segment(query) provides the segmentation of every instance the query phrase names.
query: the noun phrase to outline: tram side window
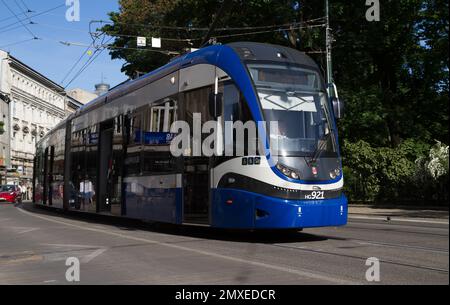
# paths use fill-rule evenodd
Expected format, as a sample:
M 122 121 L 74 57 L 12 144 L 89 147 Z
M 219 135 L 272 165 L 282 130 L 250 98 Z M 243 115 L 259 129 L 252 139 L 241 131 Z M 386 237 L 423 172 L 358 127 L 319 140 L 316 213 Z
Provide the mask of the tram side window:
M 69 204 L 71 208 L 79 209 L 82 205 L 82 194 L 80 190 L 81 185 L 84 180 L 85 176 L 85 162 L 86 158 L 85 154 L 86 150 L 85 142 L 86 134 L 84 130 L 80 130 L 72 133 L 71 142 L 71 172 L 70 195 Z
M 64 162 L 65 140 L 65 128 L 56 131 L 54 135 L 55 150 L 54 154 L 53 167 L 53 203 L 62 204 L 63 196 L 64 174 Z
M 255 137 L 249 133 L 245 128 L 244 141 L 238 141 L 238 136 L 236 133 L 236 129 L 233 129 L 232 139 L 227 133 L 224 127 L 225 137 L 224 135 L 225 142 L 225 146 L 229 148 L 232 144 L 233 148 L 233 155 L 237 155 L 243 152 L 245 156 L 249 155 L 249 149 L 254 152 L 258 153 L 257 141 L 258 137 L 257 132 L 257 124 L 253 119 L 249 108 L 242 94 L 233 82 L 227 81 L 228 82 L 221 83 L 218 90 L 223 93 L 224 105 L 223 118 L 224 122 L 231 122 L 235 123 L 239 121 L 243 124 L 246 124 L 250 122 L 255 125 Z
M 143 172 L 147 174 L 157 173 L 166 172 L 164 173 L 173 172 L 176 168 L 176 161 L 170 152 L 170 144 L 173 136 L 170 132 L 170 128 L 177 118 L 177 102 L 175 98 L 167 98 L 162 101 L 154 104 L 149 107 L 146 113 L 145 120 L 144 136 L 143 163 Z
M 139 112 L 132 115 L 130 125 L 131 123 L 130 134 L 130 145 L 140 145 L 142 142 L 142 114 L 139 110 Z
M 125 159 L 125 176 L 135 175 L 139 175 L 141 172 L 141 161 L 142 139 L 142 119 L 145 108 L 140 108 L 134 113 L 127 115 L 125 120 L 127 136 L 128 141 L 127 146 L 127 153 Z
M 113 140 L 113 144 L 122 144 L 123 142 L 123 134 L 124 116 L 122 115 L 120 116 L 115 118 L 114 121 L 114 129 Z
M 86 147 L 84 169 L 85 175 L 82 186 L 80 184 L 80 191 L 83 191 L 84 201 L 86 207 L 91 211 L 95 211 L 96 207 L 97 197 L 98 192 L 97 185 L 97 178 L 98 158 L 99 160 L 98 152 L 99 130 L 99 125 L 95 125 L 85 130 L 85 145 Z
M 122 177 L 123 169 L 122 165 L 123 155 L 123 146 L 124 142 L 123 131 L 124 116 L 122 115 L 114 119 L 113 147 L 111 167 L 111 182 L 112 186 L 111 199 L 112 210 L 114 214 L 120 215 L 121 193 Z
M 54 175 L 58 175 L 57 179 L 59 180 L 57 181 L 63 181 L 64 173 L 64 163 L 65 141 L 65 129 L 61 129 L 56 132 L 56 141 L 55 152 L 55 158 L 53 166 L 54 170 L 53 168 Z
M 163 103 L 150 107 L 150 114 L 148 117 L 150 118 L 149 125 L 146 129 L 153 133 L 157 133 L 161 132 L 168 133 L 172 124 L 176 121 L 177 115 L 177 104 L 175 100 L 170 99 L 166 99 Z
M 186 92 L 184 95 L 184 100 L 186 112 L 185 111 L 186 122 L 189 124 L 191 133 L 191 138 L 193 137 L 194 125 L 193 118 L 195 113 L 201 113 L 201 123 L 202 125 L 208 121 L 212 120 L 214 119 L 210 116 L 209 107 L 209 96 L 212 91 L 212 87 L 205 87 Z M 202 143 L 208 135 L 206 134 L 202 134 Z
M 224 105 L 224 120 L 234 122 L 240 120 L 240 94 L 238 90 L 232 82 L 228 82 L 224 84 L 222 83 L 219 89 L 223 93 Z

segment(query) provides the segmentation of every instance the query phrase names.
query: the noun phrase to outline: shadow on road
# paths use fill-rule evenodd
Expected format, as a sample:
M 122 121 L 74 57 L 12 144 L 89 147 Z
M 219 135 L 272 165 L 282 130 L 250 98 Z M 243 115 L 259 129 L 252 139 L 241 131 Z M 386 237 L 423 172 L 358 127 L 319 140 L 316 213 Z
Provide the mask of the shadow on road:
M 112 216 L 66 211 L 40 206 L 34 206 L 29 202 L 24 204 L 17 204 L 16 207 L 20 207 L 29 212 L 41 215 L 57 215 L 64 219 L 83 221 L 94 224 L 100 224 L 113 226 L 124 231 L 145 231 L 164 234 L 183 236 L 204 239 L 238 242 L 271 244 L 280 243 L 307 242 L 314 242 L 327 240 L 326 237 L 302 232 L 297 230 L 259 230 L 255 231 L 247 230 L 223 229 L 195 226 L 186 226 L 158 223 L 149 223 L 138 220 L 120 218 Z

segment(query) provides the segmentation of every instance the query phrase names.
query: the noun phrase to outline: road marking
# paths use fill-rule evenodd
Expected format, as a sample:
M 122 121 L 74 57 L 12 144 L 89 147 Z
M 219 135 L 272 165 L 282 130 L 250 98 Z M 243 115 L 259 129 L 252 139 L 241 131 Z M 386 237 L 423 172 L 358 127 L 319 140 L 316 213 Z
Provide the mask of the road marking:
M 98 246 L 88 245 L 61 244 L 41 244 L 47 246 L 65 249 L 68 249 L 62 253 L 55 253 L 44 255 L 48 261 L 65 261 L 69 257 L 75 257 L 80 258 L 81 263 L 88 263 L 108 250 L 108 248 Z M 94 251 L 91 250 L 94 249 Z
M 105 252 L 108 249 L 106 248 L 101 248 L 82 258 L 81 262 L 84 263 L 88 263 Z
M 449 225 L 449 221 L 436 221 L 432 220 L 412 219 L 406 219 L 391 217 L 390 223 L 391 222 L 400 222 L 419 223 L 439 224 Z M 386 217 L 368 216 L 348 216 L 348 219 L 352 219 L 371 220 L 375 220 L 386 221 Z
M 239 263 L 243 263 L 258 267 L 262 267 L 264 268 L 292 274 L 299 276 L 340 284 L 348 284 L 353 285 L 358 283 L 356 282 L 344 280 L 314 273 L 310 271 L 304 271 L 291 268 L 264 263 L 260 262 L 250 261 L 246 259 L 222 255 L 217 253 L 209 252 L 168 243 L 160 242 L 144 238 L 130 236 L 125 234 L 112 232 L 100 229 L 92 228 L 86 226 L 82 226 L 34 214 L 27 211 L 21 208 L 18 208 L 19 211 L 30 216 L 52 222 L 88 231 L 101 233 L 126 239 L 162 246 L 184 251 L 221 259 Z
M 63 247 L 80 248 L 91 248 L 89 249 L 96 248 L 101 248 L 98 246 L 87 245 L 69 244 L 51 244 L 45 243 L 47 244 L 42 244 L 42 245 L 54 247 Z
M 23 234 L 31 232 L 38 230 L 39 230 L 39 228 L 25 227 L 9 227 L 7 228 L 11 229 L 16 232 L 15 233 L 19 234 Z

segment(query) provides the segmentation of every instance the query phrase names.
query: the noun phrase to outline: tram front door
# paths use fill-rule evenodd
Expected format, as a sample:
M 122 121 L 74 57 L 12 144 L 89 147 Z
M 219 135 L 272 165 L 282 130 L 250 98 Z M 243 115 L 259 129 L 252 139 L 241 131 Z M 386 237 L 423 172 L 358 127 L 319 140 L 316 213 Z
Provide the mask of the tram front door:
M 209 159 L 207 158 L 197 157 L 199 158 L 185 158 L 183 181 L 184 189 L 183 194 L 184 192 L 184 223 L 201 224 L 208 225 L 210 222 L 209 211 L 210 213 L 210 192 Z

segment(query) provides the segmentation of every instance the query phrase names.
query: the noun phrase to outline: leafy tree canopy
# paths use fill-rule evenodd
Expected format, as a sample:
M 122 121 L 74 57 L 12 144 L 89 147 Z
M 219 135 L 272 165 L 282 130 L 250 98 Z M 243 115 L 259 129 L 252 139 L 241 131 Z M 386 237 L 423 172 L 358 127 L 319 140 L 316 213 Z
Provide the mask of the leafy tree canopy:
M 381 1 L 381 22 L 368 22 L 365 18 L 367 7 L 364 0 L 351 1 L 330 0 L 331 11 L 330 20 L 334 38 L 333 49 L 334 73 L 335 81 L 347 106 L 347 117 L 340 123 L 341 137 L 350 142 L 364 141 L 376 147 L 396 147 L 408 138 L 432 144 L 436 139 L 448 144 L 448 0 L 393 0 Z M 120 0 L 120 11 L 110 13 L 111 23 L 103 26 L 101 30 L 116 38 L 109 51 L 112 57 L 126 60 L 123 71 L 131 77 L 138 72 L 148 72 L 168 62 L 171 55 L 136 48 L 136 36 L 163 37 L 161 50 L 183 52 L 186 48 L 198 47 L 222 2 L 214 0 Z M 219 22 L 218 29 L 214 34 L 220 43 L 242 40 L 264 42 L 284 45 L 308 52 L 325 71 L 324 50 L 325 40 L 323 27 L 303 28 L 275 27 L 269 32 L 265 29 L 232 29 L 236 28 L 270 26 L 304 22 L 324 17 L 324 1 L 310 0 L 297 1 L 275 0 L 234 0 L 232 6 Z M 309 24 L 321 24 L 322 19 Z M 257 34 L 244 34 L 250 32 L 261 32 Z

